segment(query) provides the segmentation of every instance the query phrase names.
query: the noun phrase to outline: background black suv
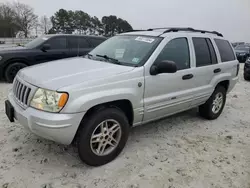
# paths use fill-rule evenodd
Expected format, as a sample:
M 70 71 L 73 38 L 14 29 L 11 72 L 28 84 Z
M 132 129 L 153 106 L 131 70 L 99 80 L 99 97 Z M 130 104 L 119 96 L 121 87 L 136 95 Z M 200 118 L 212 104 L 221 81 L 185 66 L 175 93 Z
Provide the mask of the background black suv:
M 15 76 L 20 69 L 28 66 L 46 62 L 60 59 L 78 56 L 82 56 L 86 54 L 94 48 L 101 43 L 107 39 L 103 37 L 92 36 L 78 35 L 63 35 L 46 35 L 35 39 L 29 43 L 24 46 L 22 46 L 6 49 L 0 51 L 0 79 L 4 78 L 8 82 L 12 82 Z
M 250 58 L 245 62 L 244 69 L 244 79 L 246 80 L 250 80 Z
M 235 50 L 238 61 L 242 63 L 245 62 L 246 62 L 246 61 L 250 55 L 250 46 L 246 44 L 241 44 L 243 45 L 239 45 L 235 47 Z

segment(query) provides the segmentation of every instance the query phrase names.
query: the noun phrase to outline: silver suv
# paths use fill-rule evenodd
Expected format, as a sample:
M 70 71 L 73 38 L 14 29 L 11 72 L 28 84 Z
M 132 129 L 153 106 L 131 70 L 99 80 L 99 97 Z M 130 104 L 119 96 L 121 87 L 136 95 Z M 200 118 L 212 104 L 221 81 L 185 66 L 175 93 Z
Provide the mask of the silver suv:
M 35 134 L 62 144 L 69 144 L 76 142 L 81 160 L 89 165 L 96 166 L 105 164 L 116 158 L 123 149 L 127 141 L 130 128 L 134 126 L 143 124 L 187 110 L 198 106 L 202 117 L 212 120 L 217 118 L 222 112 L 226 101 L 226 94 L 232 90 L 238 80 L 239 64 L 231 45 L 220 33 L 186 28 L 161 28 L 142 31 L 132 31 L 114 36 L 98 46 L 84 57 L 71 58 L 38 65 L 20 70 L 14 81 L 13 87 L 5 104 L 7 116 L 12 123 L 14 119 Z

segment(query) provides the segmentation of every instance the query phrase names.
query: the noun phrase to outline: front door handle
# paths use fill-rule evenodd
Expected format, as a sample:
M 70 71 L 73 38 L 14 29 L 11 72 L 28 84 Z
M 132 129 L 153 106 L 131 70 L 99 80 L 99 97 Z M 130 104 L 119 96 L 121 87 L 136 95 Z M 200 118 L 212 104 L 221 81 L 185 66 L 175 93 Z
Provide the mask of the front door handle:
M 181 78 L 184 80 L 192 79 L 193 78 L 193 74 L 188 74 L 186 75 L 185 75 Z
M 221 70 L 220 68 L 217 69 L 216 70 L 215 68 L 214 73 L 218 73 L 222 71 Z

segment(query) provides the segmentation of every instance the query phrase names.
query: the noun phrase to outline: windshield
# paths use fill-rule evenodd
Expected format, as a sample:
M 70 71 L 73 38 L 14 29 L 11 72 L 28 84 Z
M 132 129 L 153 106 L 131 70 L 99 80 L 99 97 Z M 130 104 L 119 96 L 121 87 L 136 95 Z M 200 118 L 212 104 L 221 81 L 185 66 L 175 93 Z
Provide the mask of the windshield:
M 163 38 L 157 37 L 145 36 L 123 35 L 119 35 L 111 38 L 107 40 L 98 46 L 93 50 L 89 53 L 93 59 L 99 59 L 104 57 L 107 60 L 112 60 L 112 61 L 116 60 L 120 64 L 132 66 L 138 66 L 145 63 L 162 39 Z
M 45 41 L 49 39 L 48 38 L 44 36 L 40 37 L 39 37 L 26 44 L 25 47 L 31 49 L 35 48 L 40 45 Z
M 249 46 L 241 45 L 239 46 L 238 46 L 234 49 L 242 51 L 249 52 L 250 48 Z

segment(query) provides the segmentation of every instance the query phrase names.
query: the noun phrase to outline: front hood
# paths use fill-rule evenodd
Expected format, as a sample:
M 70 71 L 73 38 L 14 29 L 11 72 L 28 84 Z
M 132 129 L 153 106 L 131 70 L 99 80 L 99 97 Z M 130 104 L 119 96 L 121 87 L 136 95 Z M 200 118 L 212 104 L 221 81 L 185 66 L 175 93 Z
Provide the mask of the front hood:
M 25 68 L 19 71 L 18 76 L 22 79 L 28 82 L 33 85 L 43 88 L 54 90 L 58 90 L 60 88 L 67 86 L 100 79 L 101 80 L 105 78 L 117 75 L 134 69 L 134 67 L 130 67 L 126 66 L 118 65 L 106 62 L 92 60 L 81 57 L 76 57 L 78 58 L 73 58 L 60 60 L 41 64 Z
M 14 47 L 9 47 L 1 49 L 0 50 L 0 54 L 14 53 L 19 52 L 25 51 L 28 49 L 26 47 L 18 46 Z

